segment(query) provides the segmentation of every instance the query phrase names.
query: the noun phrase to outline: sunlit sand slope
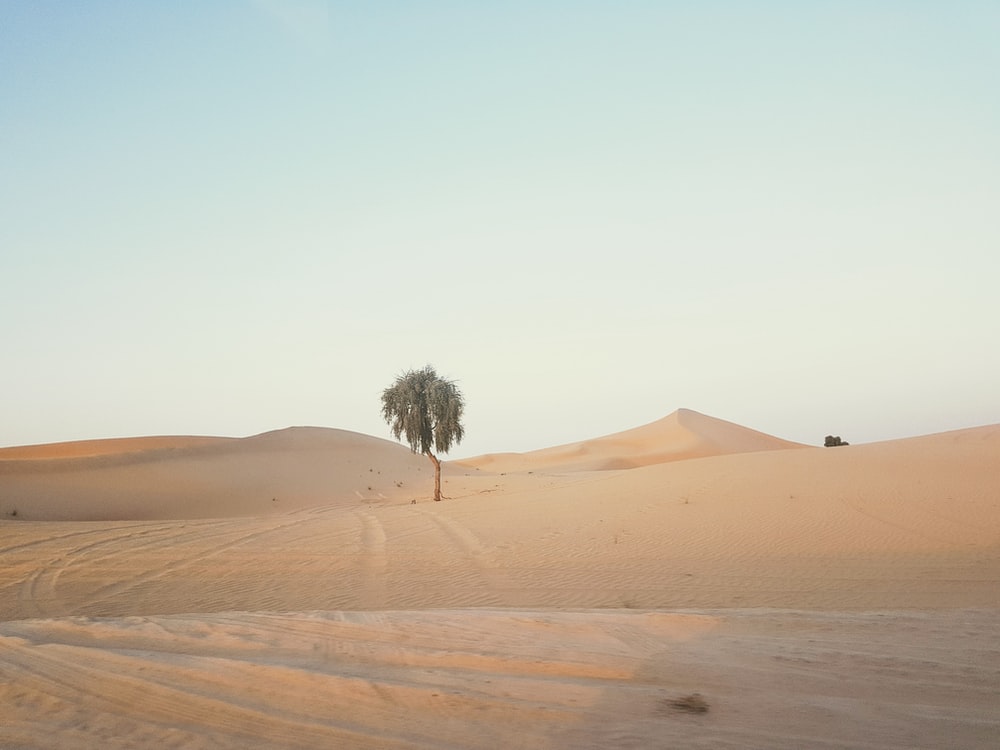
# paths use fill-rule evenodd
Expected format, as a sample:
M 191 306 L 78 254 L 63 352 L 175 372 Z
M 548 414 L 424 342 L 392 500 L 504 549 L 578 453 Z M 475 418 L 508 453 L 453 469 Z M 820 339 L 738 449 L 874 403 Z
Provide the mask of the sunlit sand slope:
M 624 448 L 597 445 L 600 461 L 566 462 L 546 454 L 520 456 L 520 470 L 446 464 L 443 503 L 427 502 L 432 482 L 429 462 L 397 444 L 342 431 L 295 429 L 242 440 L 217 439 L 0 460 L 0 748 L 530 748 L 690 747 L 719 748 L 994 748 L 1000 728 L 995 699 L 1000 680 L 1000 425 L 842 449 L 785 449 L 722 425 L 711 456 L 661 461 L 669 417 L 654 441 L 633 443 L 628 468 L 610 469 L 605 459 Z M 708 713 L 690 713 L 672 704 L 697 692 L 708 702 Z
M 341 430 L 296 427 L 241 439 L 210 437 L 156 437 L 98 440 L 0 449 L 0 517 L 36 520 L 148 520 L 270 515 L 308 507 L 355 504 L 359 501 L 398 502 L 430 496 L 432 465 L 399 443 Z M 452 463 L 452 473 L 473 467 L 488 471 L 577 471 L 631 468 L 687 458 L 802 447 L 752 430 L 684 409 L 663 419 L 626 432 L 533 453 L 486 456 Z
M 4 708 L 0 745 L 6 748 L 115 749 L 137 748 L 356 748 L 412 750 L 431 748 L 708 748 L 837 749 L 994 748 L 1000 725 L 996 704 L 1000 631 L 996 612 L 834 614 L 739 610 L 678 613 L 457 610 L 371 613 L 229 614 L 0 623 L 0 699 Z M 683 710 L 698 705 L 708 706 L 704 714 Z
M 178 451 L 209 447 L 219 447 L 226 444 L 233 444 L 237 439 L 233 438 L 192 436 L 156 436 L 133 438 L 117 438 L 7 447 L 0 448 L 0 461 L 30 460 L 35 461 L 75 458 L 87 458 L 123 454 L 152 453 L 158 451 Z
M 686 409 L 680 409 L 664 418 L 640 427 L 614 434 L 570 444 L 524 453 L 489 454 L 462 460 L 463 465 L 496 471 L 559 470 L 599 470 L 622 469 L 687 459 L 738 453 L 800 448 L 804 446 L 781 439 Z
M 109 616 L 238 610 L 391 609 L 486 606 L 535 607 L 677 607 L 754 606 L 844 608 L 1000 606 L 1000 427 L 988 427 L 916 439 L 842 448 L 754 452 L 659 464 L 622 471 L 495 474 L 451 465 L 445 479 L 446 501 L 409 503 L 405 496 L 380 502 L 357 499 L 266 516 L 96 523 L 4 520 L 0 545 L 0 619 L 73 615 Z M 240 500 L 226 496 L 198 507 L 205 516 L 220 516 Z M 402 487 L 422 498 L 431 481 L 428 467 Z

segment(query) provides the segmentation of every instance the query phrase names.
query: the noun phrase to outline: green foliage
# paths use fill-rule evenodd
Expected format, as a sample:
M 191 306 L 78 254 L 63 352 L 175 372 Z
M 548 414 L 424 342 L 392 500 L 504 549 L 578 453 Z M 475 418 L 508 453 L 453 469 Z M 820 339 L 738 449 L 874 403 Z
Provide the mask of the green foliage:
M 420 370 L 411 370 L 397 377 L 393 385 L 382 392 L 382 413 L 396 439 L 404 435 L 413 452 L 432 455 L 432 449 L 446 454 L 454 444 L 460 443 L 464 435 L 464 429 L 461 423 L 464 407 L 464 398 L 455 383 L 440 377 L 429 364 Z

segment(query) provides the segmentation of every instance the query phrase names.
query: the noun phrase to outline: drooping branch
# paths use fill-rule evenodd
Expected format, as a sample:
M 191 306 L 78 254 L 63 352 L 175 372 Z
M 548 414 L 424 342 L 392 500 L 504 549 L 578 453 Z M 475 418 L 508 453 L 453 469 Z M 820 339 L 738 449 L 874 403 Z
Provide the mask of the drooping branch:
M 393 385 L 382 392 L 382 413 L 395 438 L 400 440 L 403 435 L 413 452 L 426 454 L 435 466 L 435 500 L 440 500 L 440 462 L 431 450 L 446 453 L 464 437 L 464 428 L 461 422 L 464 409 L 464 399 L 456 384 L 437 375 L 430 365 L 420 370 L 411 370 L 397 377 Z

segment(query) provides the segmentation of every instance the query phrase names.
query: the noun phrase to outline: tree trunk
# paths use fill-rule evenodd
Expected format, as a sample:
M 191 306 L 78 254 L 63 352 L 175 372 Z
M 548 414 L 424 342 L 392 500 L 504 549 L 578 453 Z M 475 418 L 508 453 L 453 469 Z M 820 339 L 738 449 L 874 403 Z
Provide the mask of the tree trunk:
M 434 454 L 429 451 L 426 454 L 432 462 L 435 470 L 435 478 L 434 501 L 441 501 L 441 467 L 439 459 Z

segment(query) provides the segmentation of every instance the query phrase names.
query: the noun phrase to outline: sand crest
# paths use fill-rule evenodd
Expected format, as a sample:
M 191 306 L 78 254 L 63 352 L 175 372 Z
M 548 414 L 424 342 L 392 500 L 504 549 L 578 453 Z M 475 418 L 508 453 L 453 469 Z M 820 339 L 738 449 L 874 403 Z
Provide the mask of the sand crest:
M 666 417 L 643 426 L 601 437 L 526 453 L 489 454 L 461 460 L 462 465 L 496 471 L 563 470 L 598 470 L 623 469 L 694 458 L 739 453 L 806 447 L 687 409 L 679 409 Z
M 0 454 L 0 515 L 30 520 L 63 520 L 184 519 L 266 515 L 332 503 L 401 499 L 410 495 L 432 475 L 429 463 L 398 443 L 348 431 L 297 426 L 246 438 L 138 438 L 1 449 Z

